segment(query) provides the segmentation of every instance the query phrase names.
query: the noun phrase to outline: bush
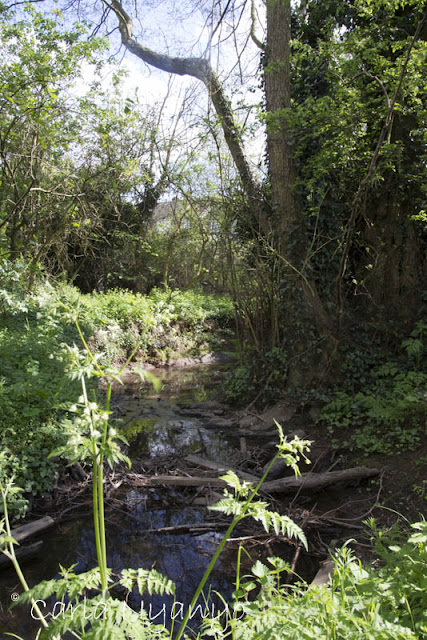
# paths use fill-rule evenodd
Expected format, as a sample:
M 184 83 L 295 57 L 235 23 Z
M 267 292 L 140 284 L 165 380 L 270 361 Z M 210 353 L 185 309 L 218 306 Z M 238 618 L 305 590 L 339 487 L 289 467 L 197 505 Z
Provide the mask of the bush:
M 260 405 L 265 405 L 275 401 L 285 387 L 288 369 L 288 364 L 285 352 L 278 348 L 273 348 L 261 358 L 259 354 L 248 353 L 244 363 L 230 371 L 224 384 L 224 394 L 227 402 L 239 406 L 246 404 L 257 398 Z

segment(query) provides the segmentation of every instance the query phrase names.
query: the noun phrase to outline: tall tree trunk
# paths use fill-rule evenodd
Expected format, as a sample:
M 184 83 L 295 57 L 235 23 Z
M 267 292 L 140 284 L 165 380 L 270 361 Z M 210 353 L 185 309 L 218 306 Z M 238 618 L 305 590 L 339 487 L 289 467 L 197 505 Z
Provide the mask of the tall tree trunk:
M 283 276 L 281 288 L 282 323 L 290 357 L 289 378 L 288 383 L 291 388 L 306 384 L 311 378 L 318 377 L 319 367 L 324 370 L 328 360 L 336 351 L 336 342 L 332 335 L 331 322 L 323 307 L 314 282 L 310 282 L 302 271 L 308 247 L 305 235 L 302 211 L 295 206 L 292 189 L 296 177 L 292 157 L 292 149 L 287 121 L 288 110 L 291 106 L 291 72 L 290 65 L 291 9 L 290 0 L 267 0 L 267 39 L 264 63 L 265 96 L 267 113 L 267 144 L 273 213 L 276 231 L 276 250 L 283 267 Z M 309 349 L 308 335 L 313 332 L 315 326 L 319 335 L 326 335 L 324 357 L 314 362 L 313 356 L 317 350 Z
M 288 288 L 284 304 L 285 314 L 280 319 L 282 323 L 296 330 L 291 338 L 294 368 L 290 378 L 292 387 L 307 381 L 307 373 L 300 368 L 300 354 L 306 352 L 306 334 L 295 320 L 301 320 L 303 324 L 315 324 L 322 333 L 329 332 L 330 325 L 314 284 L 309 282 L 299 268 L 305 257 L 305 246 L 302 216 L 294 206 L 292 195 L 293 165 L 285 114 L 283 110 L 290 107 L 290 57 L 291 11 L 290 0 L 267 0 L 267 39 L 265 73 L 265 89 L 269 123 L 267 129 L 270 181 L 272 186 L 275 247 L 280 261 L 284 266 L 284 287 Z M 103 1 L 116 14 L 123 44 L 133 54 L 148 64 L 169 73 L 192 76 L 203 82 L 211 99 L 223 130 L 224 136 L 249 201 L 252 214 L 262 237 L 266 237 L 272 230 L 271 221 L 267 218 L 262 185 L 253 174 L 244 149 L 232 109 L 219 79 L 206 58 L 180 58 L 157 53 L 145 47 L 134 38 L 132 21 L 119 0 Z
M 279 234 L 279 245 L 282 251 L 287 251 L 287 238 L 292 227 L 298 223 L 291 189 L 294 178 L 292 158 L 285 112 L 291 105 L 290 52 L 291 22 L 291 13 L 290 0 L 267 0 L 267 40 L 265 54 L 264 76 L 265 82 L 265 95 L 267 114 L 267 144 L 270 182 Z

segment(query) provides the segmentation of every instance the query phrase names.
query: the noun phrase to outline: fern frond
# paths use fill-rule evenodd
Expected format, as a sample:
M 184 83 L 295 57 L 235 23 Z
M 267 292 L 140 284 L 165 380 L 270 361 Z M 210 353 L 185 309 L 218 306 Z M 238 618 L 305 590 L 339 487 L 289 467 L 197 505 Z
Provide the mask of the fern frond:
M 213 505 L 208 506 L 209 510 L 219 511 L 227 515 L 239 516 L 242 512 L 244 504 L 240 503 L 233 497 L 229 497 L 227 498 L 223 498 Z
M 150 594 L 157 593 L 161 595 L 166 594 L 175 594 L 175 584 L 168 578 L 155 570 L 147 570 L 140 568 L 136 569 L 124 569 L 122 572 L 122 576 L 118 582 L 130 592 L 136 584 L 141 595 L 146 591 Z
M 71 600 L 84 593 L 86 589 L 100 589 L 100 572 L 98 568 L 76 575 L 71 567 L 71 569 L 66 570 L 65 576 L 57 580 L 53 579 L 41 582 L 29 590 L 21 594 L 17 602 L 22 603 L 27 603 L 37 599 L 44 600 L 55 594 L 61 600 L 65 595 Z

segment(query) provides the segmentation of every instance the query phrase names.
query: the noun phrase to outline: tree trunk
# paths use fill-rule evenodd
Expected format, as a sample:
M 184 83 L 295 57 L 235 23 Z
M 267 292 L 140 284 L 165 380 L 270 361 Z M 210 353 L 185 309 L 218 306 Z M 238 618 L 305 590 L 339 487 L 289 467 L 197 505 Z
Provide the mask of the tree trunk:
M 336 342 L 332 336 L 332 323 L 323 306 L 314 283 L 306 278 L 303 265 L 308 247 L 304 230 L 304 221 L 302 213 L 295 204 L 292 191 L 296 176 L 292 158 L 292 149 L 287 120 L 287 113 L 291 106 L 290 44 L 291 36 L 291 0 L 267 0 L 267 42 L 264 67 L 265 92 L 267 115 L 267 143 L 273 214 L 277 231 L 275 248 L 283 269 L 281 289 L 282 323 L 286 336 L 287 348 L 290 358 L 288 386 L 293 388 L 306 385 L 312 378 L 317 377 L 320 368 L 324 372 L 329 358 L 333 356 L 336 349 Z M 324 344 L 324 357 L 313 361 L 314 349 L 308 350 L 308 336 L 315 326 L 318 334 L 328 336 Z
M 108 7 L 112 8 L 118 19 L 120 32 L 123 45 L 133 54 L 148 64 L 156 68 L 172 74 L 191 76 L 203 82 L 211 99 L 221 124 L 226 142 L 247 195 L 254 207 L 258 222 L 265 232 L 267 229 L 267 222 L 259 205 L 262 200 L 262 191 L 261 186 L 253 174 L 244 149 L 230 103 L 226 96 L 219 78 L 212 68 L 208 60 L 204 58 L 180 58 L 157 53 L 145 47 L 135 40 L 132 35 L 133 29 L 132 20 L 118 0 L 112 0 L 111 4 L 108 2 L 104 2 Z
M 267 113 L 267 143 L 269 159 L 269 173 L 272 192 L 274 232 L 273 248 L 283 267 L 283 312 L 280 319 L 289 335 L 288 345 L 291 349 L 291 368 L 290 383 L 293 387 L 310 382 L 306 374 L 316 371 L 311 362 L 301 367 L 301 354 L 307 354 L 307 328 L 315 325 L 322 334 L 331 333 L 331 326 L 314 284 L 308 281 L 299 268 L 305 258 L 306 244 L 304 234 L 302 214 L 295 208 L 292 195 L 294 172 L 285 110 L 290 107 L 290 57 L 291 11 L 290 0 L 267 0 L 267 44 L 265 54 L 265 88 Z M 123 44 L 133 54 L 148 64 L 168 73 L 191 76 L 203 82 L 211 99 L 222 127 L 224 136 L 250 205 L 249 209 L 262 237 L 271 237 L 272 225 L 267 216 L 262 186 L 252 172 L 231 107 L 218 76 L 213 70 L 208 60 L 201 58 L 180 58 L 157 53 L 143 46 L 132 35 L 132 21 L 120 2 L 116 0 L 104 3 L 116 13 Z
M 281 251 L 288 255 L 288 237 L 291 229 L 294 225 L 299 223 L 293 201 L 292 188 L 294 177 L 292 158 L 285 112 L 291 105 L 290 56 L 291 14 L 290 0 L 267 0 L 267 44 L 265 54 L 264 76 L 265 80 L 265 94 L 267 114 L 267 142 L 269 170 L 273 202 L 279 233 L 278 243 Z

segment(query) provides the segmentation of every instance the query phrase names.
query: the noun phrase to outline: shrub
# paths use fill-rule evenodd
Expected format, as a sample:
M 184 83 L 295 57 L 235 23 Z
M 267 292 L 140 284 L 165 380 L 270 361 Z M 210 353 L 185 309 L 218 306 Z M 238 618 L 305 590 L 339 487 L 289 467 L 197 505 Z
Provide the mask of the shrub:
M 369 380 L 356 394 L 337 390 L 333 399 L 323 408 L 318 421 L 325 424 L 335 437 L 335 445 L 368 453 L 383 453 L 388 454 L 400 449 L 409 450 L 416 448 L 427 419 L 427 373 L 421 370 L 422 355 L 424 351 L 423 335 L 425 331 L 425 325 L 419 322 L 411 335 L 402 342 L 402 348 L 406 351 L 407 357 L 398 361 L 391 361 L 375 367 L 370 371 Z
M 427 523 L 423 521 L 410 526 L 415 530 L 408 538 L 395 532 L 388 537 L 376 530 L 374 522 L 370 523 L 374 530 L 379 569 L 363 568 L 346 544 L 333 556 L 334 570 L 329 585 L 310 586 L 303 583 L 290 587 L 280 585 L 279 574 L 290 569 L 280 558 L 269 558 L 269 567 L 258 561 L 252 569 L 252 574 L 240 582 L 237 602 L 228 629 L 224 630 L 218 620 L 206 620 L 203 625 L 204 631 L 203 637 L 213 637 L 217 640 L 253 640 L 263 638 L 273 640 L 358 640 L 362 638 L 372 640 L 421 640 L 427 638 L 427 577 L 425 571 L 427 560 Z M 256 589 L 259 594 L 252 600 L 250 594 Z
M 278 348 L 273 348 L 261 358 L 258 354 L 248 353 L 244 363 L 230 371 L 224 384 L 224 392 L 225 398 L 230 404 L 239 405 L 247 404 L 256 397 L 261 405 L 277 401 L 277 397 L 285 387 L 288 370 L 288 364 L 285 352 Z

